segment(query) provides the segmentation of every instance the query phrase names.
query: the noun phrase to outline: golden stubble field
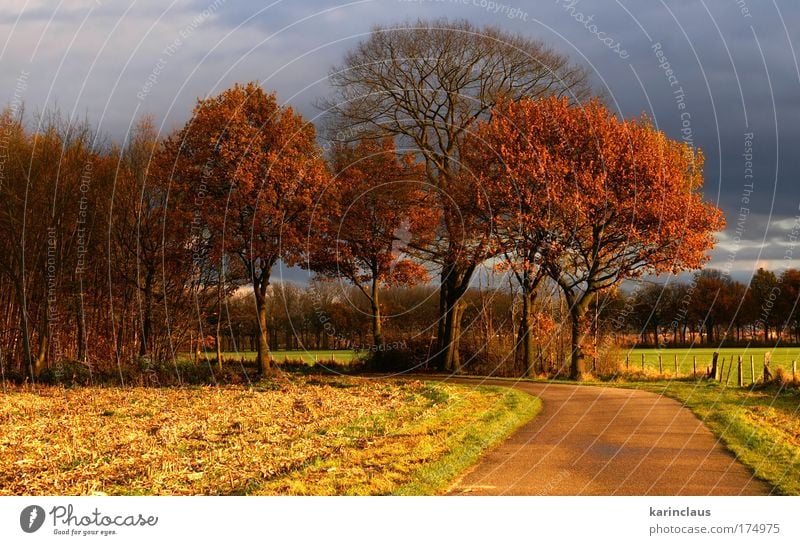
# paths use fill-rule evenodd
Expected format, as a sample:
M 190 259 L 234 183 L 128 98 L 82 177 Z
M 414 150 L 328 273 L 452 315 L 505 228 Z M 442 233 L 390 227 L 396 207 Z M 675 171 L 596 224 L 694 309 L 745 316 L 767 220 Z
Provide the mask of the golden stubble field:
M 447 384 L 323 376 L 295 376 L 281 381 L 261 383 L 253 387 L 149 388 L 76 388 L 44 387 L 7 389 L 0 396 L 0 495 L 81 495 L 106 494 L 191 495 L 248 494 L 396 494 L 404 485 L 409 493 L 432 492 L 488 444 L 509 433 L 513 427 L 533 414 L 535 398 L 525 399 L 519 393 L 490 388 L 471 388 Z M 447 457 L 463 458 L 465 445 L 473 445 L 466 458 L 453 465 Z M 438 465 L 430 478 L 431 464 Z

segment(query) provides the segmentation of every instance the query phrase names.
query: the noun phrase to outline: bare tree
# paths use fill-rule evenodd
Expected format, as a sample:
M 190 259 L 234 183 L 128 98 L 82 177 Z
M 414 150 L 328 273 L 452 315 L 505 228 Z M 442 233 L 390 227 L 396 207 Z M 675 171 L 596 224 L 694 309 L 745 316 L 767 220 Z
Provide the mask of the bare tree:
M 488 117 L 498 100 L 551 95 L 564 96 L 577 101 L 589 95 L 587 72 L 541 42 L 491 27 L 477 27 L 466 21 L 450 21 L 442 19 L 375 28 L 369 37 L 347 54 L 342 65 L 333 69 L 329 77 L 335 93 L 321 105 L 330 113 L 332 138 L 346 141 L 366 131 L 397 136 L 414 148 L 424 161 L 429 189 L 437 198 L 441 214 L 441 225 L 436 237 L 420 241 L 416 246 L 418 253 L 440 267 L 440 320 L 438 326 L 439 365 L 445 370 L 460 371 L 458 340 L 462 297 L 469 285 L 476 267 L 487 258 L 489 238 L 479 222 L 467 228 L 464 211 L 452 192 L 466 180 L 460 165 L 460 149 L 471 126 L 476 120 Z

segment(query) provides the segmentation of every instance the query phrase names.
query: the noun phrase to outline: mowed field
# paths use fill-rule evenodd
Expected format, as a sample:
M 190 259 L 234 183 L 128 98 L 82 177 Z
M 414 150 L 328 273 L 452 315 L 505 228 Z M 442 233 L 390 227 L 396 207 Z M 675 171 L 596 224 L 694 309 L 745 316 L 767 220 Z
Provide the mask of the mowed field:
M 421 494 L 435 494 L 477 459 L 483 449 L 503 439 L 538 412 L 540 400 L 513 389 L 461 386 L 413 380 L 396 381 L 321 375 L 289 376 L 285 380 L 263 381 L 250 388 L 232 386 L 191 388 L 5 387 L 0 396 L 0 495 L 70 495 Z
M 687 376 L 693 374 L 694 362 L 696 358 L 698 374 L 703 374 L 711 364 L 713 353 L 719 352 L 718 366 L 724 362 L 723 382 L 727 379 L 731 385 L 737 384 L 738 377 L 737 368 L 738 356 L 742 357 L 743 384 L 750 384 L 752 380 L 750 362 L 752 355 L 756 381 L 763 376 L 764 353 L 771 352 L 770 370 L 774 373 L 778 367 L 790 374 L 793 360 L 800 360 L 800 348 L 796 347 L 789 348 L 783 347 L 779 348 L 743 347 L 740 348 L 690 348 L 642 349 L 620 350 L 623 361 L 622 367 L 625 367 L 624 358 L 628 356 L 628 363 L 631 371 L 641 370 L 643 360 L 645 370 L 651 373 L 659 373 L 659 355 L 662 362 L 664 375 L 671 376 L 675 374 L 675 364 L 677 360 L 678 375 Z M 733 364 L 728 378 L 728 371 L 731 360 Z
M 364 355 L 365 353 L 352 350 L 276 350 L 269 353 L 273 360 L 279 363 L 287 360 L 295 362 L 300 360 L 310 364 L 316 362 L 334 361 L 338 363 L 348 363 Z M 257 353 L 253 351 L 242 351 L 238 352 L 223 352 L 223 359 L 230 360 L 239 360 L 243 358 L 246 360 L 255 360 Z M 206 352 L 206 356 L 211 359 L 216 357 L 216 353 L 212 350 Z

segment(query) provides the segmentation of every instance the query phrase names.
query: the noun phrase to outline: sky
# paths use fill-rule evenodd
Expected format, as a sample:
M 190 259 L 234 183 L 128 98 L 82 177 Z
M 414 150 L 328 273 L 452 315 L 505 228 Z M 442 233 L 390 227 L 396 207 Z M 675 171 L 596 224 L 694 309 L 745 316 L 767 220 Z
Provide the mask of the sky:
M 389 24 L 424 18 L 466 19 L 477 25 L 493 25 L 540 40 L 589 69 L 595 89 L 604 91 L 609 105 L 626 118 L 646 113 L 667 135 L 699 145 L 706 157 L 705 196 L 724 210 L 729 225 L 719 236 L 710 264 L 744 281 L 760 266 L 779 271 L 800 265 L 800 178 L 800 71 L 797 58 L 800 47 L 800 2 L 793 0 L 398 0 L 319 1 L 185 0 L 3 0 L 0 9 L 0 104 L 23 108 L 32 120 L 37 112 L 57 108 L 65 116 L 88 119 L 104 136 L 122 143 L 138 117 L 151 114 L 165 134 L 185 123 L 197 98 L 216 94 L 237 82 L 256 81 L 311 120 L 319 118 L 318 99 L 328 94 L 327 74 L 377 24 Z

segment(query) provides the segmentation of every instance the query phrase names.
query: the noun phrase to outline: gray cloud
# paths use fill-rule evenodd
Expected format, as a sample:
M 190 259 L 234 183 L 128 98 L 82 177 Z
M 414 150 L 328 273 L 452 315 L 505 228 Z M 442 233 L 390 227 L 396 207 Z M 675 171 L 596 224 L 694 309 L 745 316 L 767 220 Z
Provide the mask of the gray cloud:
M 745 1 L 751 16 L 742 15 L 737 3 L 729 0 L 701 0 L 636 2 L 632 0 L 538 0 L 496 0 L 492 7 L 480 0 L 409 1 L 377 0 L 352 3 L 316 1 L 263 3 L 252 0 L 179 0 L 170 4 L 153 0 L 137 2 L 133 8 L 116 2 L 75 1 L 57 11 L 49 2 L 27 2 L 9 1 L 0 8 L 0 27 L 6 39 L 0 46 L 0 101 L 8 103 L 19 89 L 16 80 L 21 73 L 27 73 L 27 87 L 22 94 L 29 112 L 57 106 L 65 113 L 88 117 L 116 140 L 123 140 L 133 117 L 147 112 L 164 121 L 165 132 L 186 120 L 196 98 L 219 91 L 237 81 L 259 80 L 310 118 L 320 114 L 312 104 L 328 91 L 324 80 L 330 67 L 375 24 L 444 16 L 495 25 L 541 39 L 593 69 L 597 88 L 604 87 L 613 105 L 626 117 L 646 112 L 667 134 L 680 139 L 683 120 L 671 87 L 651 45 L 658 42 L 683 90 L 693 138 L 706 154 L 706 196 L 724 208 L 729 223 L 711 265 L 726 265 L 741 207 L 749 209 L 731 270 L 746 276 L 756 262 L 783 263 L 782 224 L 793 219 L 800 203 L 800 156 L 795 149 L 800 137 L 800 78 L 792 51 L 800 25 L 800 5 L 791 0 Z M 744 204 L 744 133 L 753 132 L 753 191 Z M 597 32 L 618 42 L 628 55 L 626 60 L 599 41 Z M 136 98 L 160 64 L 164 64 L 144 98 Z M 198 22 L 204 10 L 213 12 Z M 578 12 L 591 23 L 579 22 Z

